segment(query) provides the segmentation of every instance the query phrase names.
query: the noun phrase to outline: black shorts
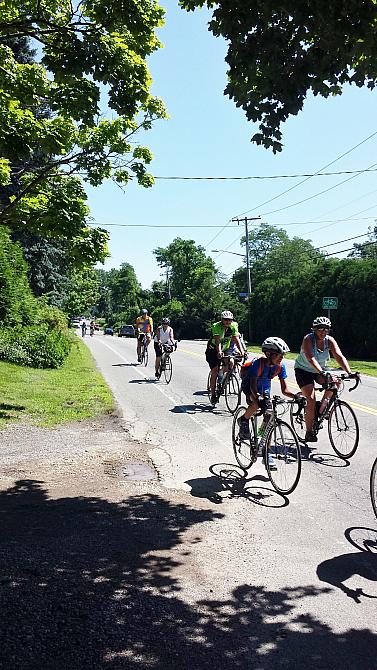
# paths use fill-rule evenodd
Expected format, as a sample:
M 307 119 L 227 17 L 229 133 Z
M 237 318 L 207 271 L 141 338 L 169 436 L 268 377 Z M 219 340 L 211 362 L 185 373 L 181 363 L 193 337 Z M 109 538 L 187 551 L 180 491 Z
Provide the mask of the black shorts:
M 314 372 L 310 372 L 299 368 L 295 368 L 295 377 L 298 385 L 301 389 L 305 386 L 310 385 L 314 385 L 314 383 L 318 381 L 321 376 L 319 373 Z
M 161 343 L 155 342 L 154 343 L 154 349 L 156 356 L 157 357 L 161 357 L 162 353 L 162 347 Z
M 208 348 L 205 353 L 205 356 L 211 370 L 218 366 L 219 364 L 219 360 L 217 354 L 217 350 L 215 349 Z

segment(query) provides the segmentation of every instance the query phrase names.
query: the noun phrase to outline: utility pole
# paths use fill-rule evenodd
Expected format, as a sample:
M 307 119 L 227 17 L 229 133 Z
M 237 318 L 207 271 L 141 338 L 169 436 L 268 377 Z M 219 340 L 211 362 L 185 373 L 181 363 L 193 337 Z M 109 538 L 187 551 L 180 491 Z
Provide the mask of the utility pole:
M 256 217 L 245 217 L 244 219 L 234 218 L 231 220 L 240 224 L 241 222 L 245 224 L 246 247 L 246 260 L 247 282 L 247 292 L 248 314 L 248 340 L 251 344 L 252 333 L 251 324 L 251 312 L 250 308 L 251 300 L 251 271 L 250 267 L 249 244 L 249 236 L 248 223 L 251 221 L 260 220 L 260 216 Z

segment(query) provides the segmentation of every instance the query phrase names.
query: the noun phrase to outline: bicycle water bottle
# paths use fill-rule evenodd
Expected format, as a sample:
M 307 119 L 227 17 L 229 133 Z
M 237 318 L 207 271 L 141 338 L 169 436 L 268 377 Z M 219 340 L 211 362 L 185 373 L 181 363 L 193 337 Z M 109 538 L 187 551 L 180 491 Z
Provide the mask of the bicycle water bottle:
M 222 386 L 224 379 L 224 373 L 221 371 L 219 371 L 218 376 L 218 382 L 220 386 Z
M 322 401 L 319 408 L 319 415 L 322 415 L 324 411 L 325 411 L 329 401 L 329 400 L 330 399 L 325 397 Z
M 266 440 L 268 433 L 267 428 L 272 418 L 272 411 L 267 410 L 264 416 L 263 421 L 258 432 L 258 436 L 260 436 L 259 445 L 258 445 L 260 449 L 263 449 L 265 445 Z

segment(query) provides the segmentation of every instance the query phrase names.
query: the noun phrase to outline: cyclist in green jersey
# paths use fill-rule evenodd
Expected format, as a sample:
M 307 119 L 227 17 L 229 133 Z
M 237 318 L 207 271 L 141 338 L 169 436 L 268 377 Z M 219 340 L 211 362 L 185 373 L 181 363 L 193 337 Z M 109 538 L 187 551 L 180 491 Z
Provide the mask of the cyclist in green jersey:
M 239 352 L 240 356 L 244 356 L 244 351 L 240 339 L 240 335 L 238 331 L 238 324 L 233 319 L 233 315 L 229 310 L 224 310 L 221 314 L 221 321 L 215 322 L 211 327 L 211 336 L 207 344 L 205 355 L 211 371 L 210 379 L 211 397 L 212 405 L 217 401 L 215 392 L 217 376 L 219 372 L 219 368 L 221 360 L 224 354 L 229 356 L 229 350 L 232 345 L 232 354 L 235 349 Z

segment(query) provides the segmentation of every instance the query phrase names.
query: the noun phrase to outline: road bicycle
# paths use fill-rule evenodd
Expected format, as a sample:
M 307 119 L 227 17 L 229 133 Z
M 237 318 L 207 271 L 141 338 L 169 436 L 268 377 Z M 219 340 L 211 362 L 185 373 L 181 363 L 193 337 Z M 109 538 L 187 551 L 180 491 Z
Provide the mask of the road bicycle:
M 172 376 L 172 372 L 173 368 L 170 354 L 173 352 L 174 346 L 175 345 L 163 344 L 161 346 L 162 350 L 161 359 L 159 367 L 159 373 L 160 379 L 163 372 L 165 378 L 166 384 L 170 383 Z
M 256 462 L 259 451 L 261 453 L 268 476 L 272 485 L 277 492 L 284 495 L 293 492 L 299 481 L 301 473 L 301 453 L 298 440 L 291 426 L 278 415 L 277 408 L 283 409 L 283 414 L 287 411 L 289 406 L 293 401 L 284 399 L 276 395 L 271 398 L 271 408 L 266 412 L 260 408 L 249 421 L 250 429 L 250 436 L 246 438 L 240 436 L 240 418 L 245 414 L 246 406 L 240 406 L 234 414 L 232 428 L 232 439 L 234 454 L 238 464 L 246 471 Z M 258 440 L 258 416 L 264 415 L 265 428 L 263 434 Z
M 146 366 L 147 366 L 148 362 L 148 343 L 147 336 L 144 332 L 142 343 L 141 341 L 141 345 L 140 354 L 141 360 L 140 362 Z
M 241 396 L 240 389 L 240 384 L 236 370 L 236 363 L 238 364 L 241 359 L 235 356 L 235 364 L 233 368 L 223 372 L 224 365 L 228 359 L 228 366 L 230 357 L 231 356 L 224 356 L 221 361 L 221 365 L 216 382 L 215 393 L 216 403 L 219 402 L 221 396 L 224 395 L 226 404 L 228 410 L 232 415 L 236 411 L 239 405 Z M 210 383 L 211 373 L 210 371 L 207 381 L 207 391 L 210 402 L 211 402 L 212 395 Z
M 359 441 L 359 427 L 357 418 L 351 406 L 345 401 L 339 398 L 344 386 L 344 382 L 355 380 L 355 384 L 347 390 L 350 392 L 357 388 L 360 382 L 360 377 L 359 373 L 337 375 L 338 381 L 332 379 L 331 374 L 337 371 L 327 372 L 328 380 L 320 386 L 315 388 L 316 391 L 332 390 L 332 393 L 324 410 L 321 414 L 320 411 L 321 401 L 317 401 L 313 431 L 316 436 L 324 426 L 324 422 L 328 421 L 328 434 L 331 445 L 337 455 L 344 460 L 351 458 L 356 452 Z M 306 406 L 300 398 L 291 405 L 290 418 L 292 427 L 299 441 L 305 443 L 306 425 L 305 418 Z
M 372 467 L 370 478 L 370 493 L 373 509 L 376 516 L 377 518 L 377 458 L 376 458 Z

